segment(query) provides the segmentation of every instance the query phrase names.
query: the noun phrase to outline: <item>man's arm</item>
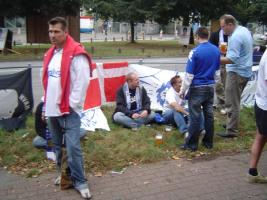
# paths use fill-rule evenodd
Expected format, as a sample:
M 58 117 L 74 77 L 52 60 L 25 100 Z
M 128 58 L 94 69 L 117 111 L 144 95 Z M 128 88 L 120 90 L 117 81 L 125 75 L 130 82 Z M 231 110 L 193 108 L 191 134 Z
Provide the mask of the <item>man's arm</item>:
M 90 73 L 90 69 L 88 60 L 85 55 L 79 55 L 74 57 L 71 66 L 71 74 L 70 72 L 71 77 L 71 81 L 70 85 L 71 89 L 70 94 L 70 107 L 76 110 L 76 109 L 81 110 L 85 99 L 87 90 L 89 83 Z
M 186 115 L 190 114 L 181 106 L 176 102 L 173 102 L 169 104 L 172 108 L 178 112 L 182 113 Z
M 187 66 L 186 67 L 186 71 L 180 92 L 180 96 L 183 100 L 185 98 L 185 94 L 186 92 L 189 88 L 191 84 L 194 77 L 194 75 L 193 73 L 195 68 L 196 62 L 195 64 L 196 54 L 195 56 L 196 52 L 193 48 L 193 50 L 191 50 L 188 56 Z
M 228 64 L 232 64 L 235 63 L 228 58 L 226 57 L 221 57 L 220 59 L 220 63 L 223 65 Z
M 150 114 L 151 110 L 150 105 L 151 107 L 151 102 L 149 97 L 148 96 L 146 91 L 144 87 L 142 87 L 142 108 L 140 108 L 144 111 L 145 111 L 143 115 L 143 117 L 146 113 L 146 115 Z
M 185 96 L 185 93 L 189 88 L 191 84 L 194 77 L 194 75 L 187 72 L 186 71 L 185 75 L 182 85 L 180 93 L 180 96 L 183 100 Z

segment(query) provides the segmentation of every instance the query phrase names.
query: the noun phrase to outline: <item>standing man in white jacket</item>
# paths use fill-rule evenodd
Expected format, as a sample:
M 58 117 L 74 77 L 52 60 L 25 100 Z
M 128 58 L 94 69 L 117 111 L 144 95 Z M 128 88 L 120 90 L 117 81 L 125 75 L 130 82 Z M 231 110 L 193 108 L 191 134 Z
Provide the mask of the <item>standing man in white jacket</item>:
M 87 199 L 91 198 L 86 178 L 84 172 L 83 159 L 80 142 L 80 114 L 82 110 L 89 82 L 91 61 L 90 57 L 79 43 L 75 42 L 67 32 L 67 23 L 65 19 L 61 17 L 55 17 L 48 22 L 49 27 L 48 31 L 50 40 L 52 44 L 51 48 L 46 53 L 44 57 L 43 72 L 43 81 L 45 100 L 44 113 L 47 118 L 48 116 L 48 124 L 49 128 L 52 133 L 52 139 L 55 146 L 57 164 L 59 168 L 61 165 L 61 148 L 63 136 L 64 135 L 68 160 L 68 165 L 71 171 L 70 175 L 74 188 L 79 191 L 83 198 Z

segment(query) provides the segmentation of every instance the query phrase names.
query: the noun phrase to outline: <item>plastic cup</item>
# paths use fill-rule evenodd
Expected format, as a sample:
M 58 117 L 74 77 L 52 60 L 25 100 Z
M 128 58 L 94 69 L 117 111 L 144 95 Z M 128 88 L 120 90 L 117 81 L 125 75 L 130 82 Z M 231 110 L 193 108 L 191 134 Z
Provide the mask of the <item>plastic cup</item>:
M 138 129 L 137 123 L 132 123 L 132 129 L 131 127 L 132 131 L 137 131 Z
M 172 131 L 172 126 L 170 125 L 166 125 L 165 127 L 165 131 L 168 132 Z
M 157 133 L 155 137 L 155 144 L 158 146 L 162 144 L 163 144 L 163 135 L 161 133 Z
M 227 50 L 227 43 L 226 42 L 222 42 L 222 44 L 221 42 L 219 48 L 220 46 L 220 50 L 222 54 L 226 54 Z

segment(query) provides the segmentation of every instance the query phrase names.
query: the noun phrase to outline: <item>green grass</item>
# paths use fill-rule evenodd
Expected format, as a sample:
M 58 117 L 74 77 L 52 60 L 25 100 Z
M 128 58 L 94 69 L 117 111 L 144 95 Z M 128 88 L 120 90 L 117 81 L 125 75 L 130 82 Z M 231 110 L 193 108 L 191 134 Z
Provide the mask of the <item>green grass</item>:
M 6 168 L 11 171 L 28 176 L 26 177 L 37 175 L 41 173 L 41 171 L 46 171 L 54 167 L 51 162 L 45 159 L 45 152 L 37 149 L 32 146 L 32 140 L 35 136 L 34 125 L 34 119 L 31 115 L 27 119 L 27 128 L 11 132 L 7 132 L 0 129 L 0 166 Z M 38 169 L 39 172 L 37 173 L 34 172 L 34 168 Z
M 139 41 L 135 43 L 130 43 L 126 41 L 120 41 L 113 42 L 111 41 L 107 42 L 103 42 L 83 43 L 86 49 L 94 58 L 113 57 L 153 57 L 162 56 L 166 57 L 187 56 L 189 51 L 191 47 L 187 49 L 183 48 L 183 46 L 177 43 L 178 41 L 173 40 L 171 41 Z M 39 60 L 43 58 L 44 52 L 51 46 L 48 44 L 41 44 L 37 45 L 30 45 L 16 46 L 12 49 L 20 54 L 8 54 L 6 55 L 0 54 L 0 60 L 4 61 L 15 60 L 34 60 L 38 59 Z
M 96 173 L 111 170 L 119 171 L 130 165 L 136 165 L 142 163 L 150 163 L 165 160 L 182 158 L 195 160 L 202 159 L 207 159 L 227 154 L 248 151 L 253 141 L 256 129 L 253 108 L 245 108 L 241 110 L 240 137 L 232 139 L 224 139 L 214 135 L 214 148 L 211 150 L 206 150 L 201 145 L 197 152 L 187 152 L 182 151 L 177 147 L 183 143 L 183 137 L 175 128 L 170 132 L 164 132 L 164 126 L 154 124 L 150 127 L 142 127 L 139 131 L 135 132 L 121 127 L 111 122 L 111 117 L 114 107 L 104 106 L 103 110 L 109 122 L 111 132 L 100 130 L 88 134 L 82 144 L 85 161 L 85 166 L 88 172 Z M 53 163 L 46 160 L 44 151 L 36 149 L 32 146 L 32 140 L 35 136 L 34 127 L 34 120 L 31 115 L 27 121 L 27 128 L 13 132 L 0 131 L 0 166 L 5 166 L 8 170 L 22 174 L 28 177 L 37 176 L 41 173 L 55 168 Z M 215 132 L 224 130 L 221 125 L 225 123 L 225 117 L 215 112 Z M 155 145 L 155 134 L 158 132 L 163 133 L 164 144 L 158 146 Z

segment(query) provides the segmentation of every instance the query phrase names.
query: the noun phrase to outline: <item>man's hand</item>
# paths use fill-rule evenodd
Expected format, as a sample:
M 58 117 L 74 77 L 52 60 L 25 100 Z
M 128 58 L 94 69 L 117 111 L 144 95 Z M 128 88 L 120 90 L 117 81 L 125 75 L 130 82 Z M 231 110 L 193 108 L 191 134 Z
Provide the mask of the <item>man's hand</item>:
M 135 119 L 139 118 L 141 116 L 137 113 L 133 113 L 135 114 L 132 114 L 132 118 Z
M 148 116 L 148 112 L 149 111 L 145 110 L 141 112 L 140 117 L 143 118 L 147 117 Z
M 179 95 L 180 98 L 183 99 L 185 98 L 185 93 L 184 92 L 180 92 Z
M 46 112 L 42 111 L 41 118 L 43 122 L 46 122 L 45 113 Z

